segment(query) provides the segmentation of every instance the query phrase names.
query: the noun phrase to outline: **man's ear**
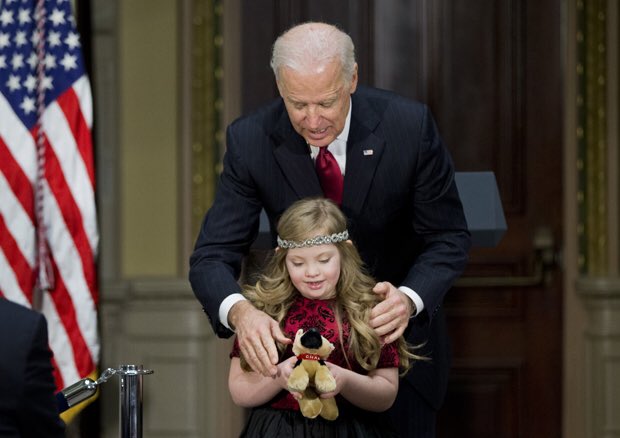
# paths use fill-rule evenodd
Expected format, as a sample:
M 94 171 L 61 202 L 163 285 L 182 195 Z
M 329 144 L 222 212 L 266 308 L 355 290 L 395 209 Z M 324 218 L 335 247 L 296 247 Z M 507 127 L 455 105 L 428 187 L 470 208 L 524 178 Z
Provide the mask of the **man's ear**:
M 349 90 L 349 94 L 353 94 L 356 90 L 358 82 L 358 68 L 357 63 L 355 63 L 354 68 L 353 74 L 351 78 L 351 84 Z

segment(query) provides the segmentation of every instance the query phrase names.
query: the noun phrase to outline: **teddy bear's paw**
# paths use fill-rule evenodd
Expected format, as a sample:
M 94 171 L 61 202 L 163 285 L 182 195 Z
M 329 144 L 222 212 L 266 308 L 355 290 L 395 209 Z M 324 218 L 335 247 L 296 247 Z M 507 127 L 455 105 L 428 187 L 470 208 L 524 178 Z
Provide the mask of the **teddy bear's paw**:
M 309 381 L 309 377 L 307 373 L 302 367 L 296 367 L 293 371 L 289 377 L 287 381 L 287 386 L 289 391 L 298 392 L 303 392 L 308 386 Z
M 333 391 L 336 389 L 336 383 L 335 379 L 329 370 L 326 366 L 322 366 L 317 370 L 314 381 L 315 387 L 319 393 L 325 393 Z
M 303 376 L 296 379 L 293 379 L 289 378 L 287 385 L 289 391 L 296 392 L 303 392 L 308 386 L 309 381 L 308 376 Z
M 321 411 L 320 416 L 325 419 L 331 421 L 335 420 L 338 416 L 339 413 L 335 398 L 329 398 L 327 399 L 321 399 L 323 406 Z
M 299 402 L 301 412 L 304 417 L 312 419 L 317 417 L 321 412 L 323 408 L 322 400 L 317 397 L 315 393 L 309 393 L 309 389 L 304 392 L 304 396 Z

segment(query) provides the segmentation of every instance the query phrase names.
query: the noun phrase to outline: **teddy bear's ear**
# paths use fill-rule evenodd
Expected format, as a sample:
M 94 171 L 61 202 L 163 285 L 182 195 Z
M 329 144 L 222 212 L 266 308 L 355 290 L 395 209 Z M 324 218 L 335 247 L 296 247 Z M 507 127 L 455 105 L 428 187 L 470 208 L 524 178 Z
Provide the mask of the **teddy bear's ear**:
M 329 340 L 322 336 L 321 335 L 322 345 L 324 345 L 327 349 L 328 347 L 329 352 L 333 351 L 335 348 L 334 344 L 329 341 Z
M 300 340 L 304 333 L 303 329 L 299 329 L 296 333 L 295 337 L 294 342 L 295 345 L 300 343 Z
M 303 329 L 299 329 L 296 334 L 294 340 L 292 347 L 292 350 L 295 355 L 301 354 L 302 350 L 301 339 L 303 335 Z

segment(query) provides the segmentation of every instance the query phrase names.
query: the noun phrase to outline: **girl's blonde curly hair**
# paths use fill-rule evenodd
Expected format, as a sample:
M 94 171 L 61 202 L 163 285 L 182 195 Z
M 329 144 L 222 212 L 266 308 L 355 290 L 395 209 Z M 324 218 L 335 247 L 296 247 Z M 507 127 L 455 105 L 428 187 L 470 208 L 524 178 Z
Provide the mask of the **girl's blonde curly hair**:
M 345 313 L 350 324 L 349 352 L 366 371 L 376 368 L 380 357 L 381 349 L 380 339 L 369 324 L 371 310 L 382 299 L 372 290 L 376 282 L 366 271 L 356 247 L 349 241 L 334 243 L 340 253 L 341 271 L 337 285 L 334 311 L 339 329 L 341 345 L 342 343 L 342 317 Z M 308 198 L 296 202 L 289 207 L 280 218 L 277 229 L 279 237 L 284 240 L 300 242 L 319 236 L 329 236 L 347 229 L 347 218 L 332 201 L 322 198 Z M 287 270 L 285 260 L 288 249 L 278 248 L 268 261 L 264 271 L 255 285 L 244 287 L 244 294 L 258 309 L 263 311 L 282 324 L 287 313 L 298 293 L 292 283 Z M 412 353 L 411 348 L 402 337 L 397 340 L 401 374 L 405 374 L 411 366 L 412 359 L 423 359 Z

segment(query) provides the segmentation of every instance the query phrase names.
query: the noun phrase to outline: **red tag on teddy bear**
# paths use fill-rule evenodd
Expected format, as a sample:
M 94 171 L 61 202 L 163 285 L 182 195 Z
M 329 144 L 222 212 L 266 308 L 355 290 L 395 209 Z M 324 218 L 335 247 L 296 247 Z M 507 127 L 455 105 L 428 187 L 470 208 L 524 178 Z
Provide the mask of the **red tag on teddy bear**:
M 317 361 L 321 359 L 319 355 L 317 354 L 305 353 L 301 353 L 303 354 L 299 354 L 297 357 L 298 360 L 313 360 Z

